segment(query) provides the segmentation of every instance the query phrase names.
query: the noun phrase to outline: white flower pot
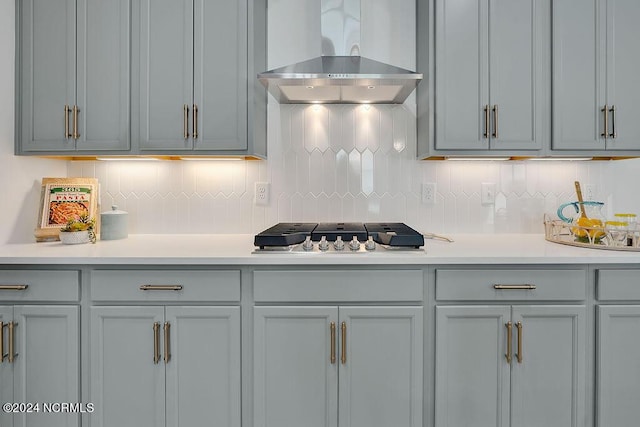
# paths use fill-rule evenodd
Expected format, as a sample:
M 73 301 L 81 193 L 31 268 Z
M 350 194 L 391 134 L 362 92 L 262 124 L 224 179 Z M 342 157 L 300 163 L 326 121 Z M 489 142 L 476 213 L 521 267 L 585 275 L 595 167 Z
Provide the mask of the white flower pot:
M 60 231 L 59 235 L 60 241 L 64 244 L 80 244 L 89 243 L 91 240 L 90 235 L 88 230 L 83 231 L 79 231 L 67 232 Z

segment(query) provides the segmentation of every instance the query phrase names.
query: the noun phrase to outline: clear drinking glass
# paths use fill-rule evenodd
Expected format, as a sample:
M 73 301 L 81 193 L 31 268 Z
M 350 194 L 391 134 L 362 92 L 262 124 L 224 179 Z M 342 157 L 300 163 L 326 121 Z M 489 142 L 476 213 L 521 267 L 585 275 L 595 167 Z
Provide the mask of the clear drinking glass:
M 606 221 L 605 226 L 610 242 L 610 246 L 621 247 L 627 245 L 627 234 L 629 226 L 627 222 L 619 221 Z

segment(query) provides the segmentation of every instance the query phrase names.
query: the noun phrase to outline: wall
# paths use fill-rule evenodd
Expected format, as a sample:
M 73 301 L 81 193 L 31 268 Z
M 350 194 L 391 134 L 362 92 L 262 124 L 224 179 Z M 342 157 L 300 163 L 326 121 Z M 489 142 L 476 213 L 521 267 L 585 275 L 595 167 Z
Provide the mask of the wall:
M 66 163 L 62 161 L 26 158 L 20 158 L 13 155 L 14 149 L 14 100 L 15 14 L 15 0 L 0 0 L 0 68 L 0 181 L 3 187 L 0 214 L 0 243 L 11 242 L 24 242 L 33 241 L 33 230 L 36 224 L 41 178 L 45 176 L 64 177 L 67 172 Z
M 634 199 L 628 196 L 638 169 L 638 160 L 615 162 L 436 162 L 415 160 L 416 145 L 414 99 L 403 106 L 372 106 L 367 110 L 361 106 L 280 106 L 271 99 L 268 107 L 269 161 L 119 162 L 62 162 L 13 156 L 13 61 L 3 61 L 0 68 L 0 179 L 12 186 L 4 193 L 9 207 L 0 211 L 0 241 L 31 241 L 38 201 L 38 185 L 42 176 L 95 176 L 101 181 L 103 210 L 114 203 L 131 214 L 130 233 L 254 233 L 280 221 L 403 221 L 420 230 L 445 233 L 541 233 L 543 212 L 553 213 L 561 202 L 574 200 L 573 180 L 596 185 L 595 198 L 606 201 L 611 209 L 640 211 L 640 204 L 623 204 Z M 364 40 L 361 54 L 409 68 L 413 68 L 415 47 L 406 41 L 415 30 L 411 23 L 397 22 L 391 27 L 380 26 L 378 32 L 363 28 L 363 34 L 374 33 L 381 39 L 399 37 L 399 43 L 371 43 Z M 280 36 L 271 31 L 270 40 L 287 36 L 290 49 L 277 48 L 285 44 L 273 42 L 269 54 L 269 68 L 304 59 L 315 55 L 312 38 L 284 34 Z M 13 58 L 14 0 L 0 0 L 0 58 Z M 253 205 L 253 190 L 255 181 L 271 182 L 271 201 L 267 207 Z M 481 182 L 496 182 L 498 194 L 495 206 L 481 206 L 479 193 Z M 420 203 L 421 182 L 436 182 L 438 191 L 434 207 Z M 270 15 L 275 10 L 285 10 L 293 0 L 270 0 Z M 277 21 L 290 18 L 270 16 L 271 28 L 283 28 Z M 378 0 L 376 14 L 386 14 L 385 3 Z M 299 16 L 298 22 L 311 22 L 309 17 Z

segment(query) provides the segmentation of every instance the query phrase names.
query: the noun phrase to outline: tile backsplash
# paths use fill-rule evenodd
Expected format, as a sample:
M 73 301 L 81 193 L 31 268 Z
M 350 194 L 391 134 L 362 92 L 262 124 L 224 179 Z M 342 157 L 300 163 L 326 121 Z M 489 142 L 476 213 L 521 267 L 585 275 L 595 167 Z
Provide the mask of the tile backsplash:
M 533 161 L 420 161 L 415 159 L 416 147 L 415 114 L 409 106 L 315 105 L 279 105 L 269 104 L 269 157 L 267 161 L 226 161 L 222 160 L 135 162 L 77 161 L 68 163 L 68 176 L 96 176 L 101 184 L 101 210 L 115 204 L 130 213 L 130 233 L 254 233 L 281 221 L 402 221 L 422 231 L 448 233 L 543 233 L 542 221 L 544 212 L 554 213 L 559 204 L 575 199 L 573 181 L 594 185 L 594 198 L 611 204 L 611 162 Z M 270 182 L 270 200 L 268 206 L 255 206 L 254 201 L 254 182 Z M 480 191 L 482 182 L 496 183 L 495 205 L 481 205 Z M 432 182 L 437 186 L 435 205 L 428 205 L 421 202 L 421 183 Z

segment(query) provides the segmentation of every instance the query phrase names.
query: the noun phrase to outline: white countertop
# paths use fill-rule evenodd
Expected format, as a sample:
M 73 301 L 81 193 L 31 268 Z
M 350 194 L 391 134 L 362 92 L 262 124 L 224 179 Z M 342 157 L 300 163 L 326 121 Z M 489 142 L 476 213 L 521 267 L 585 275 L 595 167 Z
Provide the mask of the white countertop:
M 542 234 L 486 234 L 452 235 L 454 243 L 435 240 L 426 240 L 425 251 L 398 253 L 386 253 L 380 252 L 351 254 L 305 253 L 254 254 L 253 235 L 130 235 L 127 239 L 111 241 L 99 241 L 95 244 L 65 245 L 58 242 L 13 244 L 0 245 L 0 265 L 25 265 L 29 264 L 50 265 L 263 265 L 377 265 L 482 264 L 640 264 L 640 252 L 628 252 L 574 247 L 547 242 Z

